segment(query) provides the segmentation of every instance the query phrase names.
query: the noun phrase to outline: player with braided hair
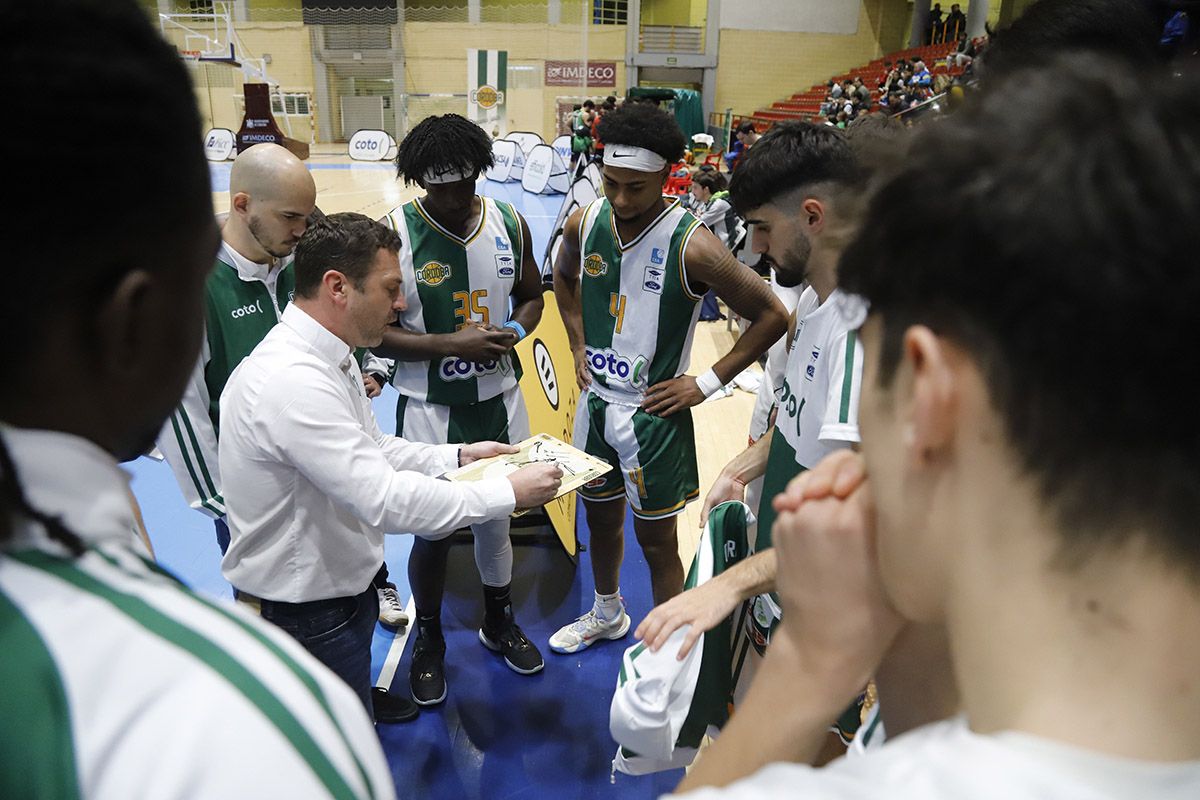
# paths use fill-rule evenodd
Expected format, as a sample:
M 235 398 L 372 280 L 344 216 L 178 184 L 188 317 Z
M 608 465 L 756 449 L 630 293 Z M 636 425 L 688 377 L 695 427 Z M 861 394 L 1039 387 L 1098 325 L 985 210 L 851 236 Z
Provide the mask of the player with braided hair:
M 542 289 L 528 225 L 510 204 L 475 195 L 475 180 L 493 163 L 490 139 L 478 126 L 455 113 L 423 119 L 402 141 L 396 154 L 397 177 L 424 189 L 426 194 L 391 211 L 383 221 L 401 236 L 400 261 L 407 307 L 375 353 L 397 361 L 393 383 L 399 392 L 396 432 L 407 440 L 438 444 L 494 440 L 515 443 L 529 437 L 529 420 L 518 384 L 522 368 L 512 348 L 538 325 L 543 309 Z M 512 553 L 507 518 L 474 524 L 475 560 L 483 582 L 485 617 L 479 631 L 480 643 L 503 656 L 507 665 L 519 674 L 534 674 L 544 668 L 541 655 L 515 622 L 511 603 Z M 447 695 L 444 666 L 445 646 L 440 617 L 450 541 L 415 539 L 408 566 L 418 619 L 410 681 L 414 701 L 422 705 L 440 704 Z

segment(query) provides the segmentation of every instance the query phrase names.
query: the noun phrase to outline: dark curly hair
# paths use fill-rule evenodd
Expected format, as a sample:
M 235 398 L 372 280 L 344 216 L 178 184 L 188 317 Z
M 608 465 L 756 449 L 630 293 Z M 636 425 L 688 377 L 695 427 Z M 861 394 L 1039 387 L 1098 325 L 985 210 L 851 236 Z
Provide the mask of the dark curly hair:
M 395 159 L 398 179 L 403 179 L 407 185 L 416 184 L 424 188 L 423 176 L 429 169 L 452 170 L 477 175 L 493 165 L 492 144 L 487 134 L 476 124 L 457 114 L 426 117 L 410 131 L 399 145 Z
M 652 151 L 671 163 L 678 161 L 683 155 L 686 144 L 683 134 L 673 116 L 649 103 L 627 103 L 619 108 L 604 115 L 598 126 L 597 134 L 603 145 L 616 144 L 639 147 Z

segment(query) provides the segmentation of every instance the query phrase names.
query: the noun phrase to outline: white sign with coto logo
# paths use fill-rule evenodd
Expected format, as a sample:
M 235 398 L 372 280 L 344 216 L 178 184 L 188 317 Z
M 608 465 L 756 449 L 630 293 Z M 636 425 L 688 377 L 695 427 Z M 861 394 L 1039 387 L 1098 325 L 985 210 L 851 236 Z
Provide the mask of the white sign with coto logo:
M 208 131 L 204 138 L 204 149 L 206 158 L 210 161 L 217 162 L 229 160 L 233 155 L 237 139 L 231 130 L 223 128 L 213 128 Z
M 381 161 L 390 158 L 396 144 L 394 139 L 386 132 L 381 130 L 362 129 L 355 132 L 350 139 L 348 146 L 348 153 L 352 160 L 361 161 Z

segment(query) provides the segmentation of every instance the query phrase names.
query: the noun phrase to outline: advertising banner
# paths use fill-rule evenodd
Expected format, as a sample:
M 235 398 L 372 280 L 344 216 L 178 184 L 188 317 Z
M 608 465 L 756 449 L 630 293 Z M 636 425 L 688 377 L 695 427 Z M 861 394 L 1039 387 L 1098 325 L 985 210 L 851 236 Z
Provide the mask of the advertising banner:
M 544 70 L 544 85 L 549 86 L 568 86 L 577 87 L 582 84 L 582 66 L 580 61 L 556 61 L 546 60 Z M 588 61 L 587 84 L 589 88 L 616 88 L 616 61 Z
M 486 132 L 495 137 L 504 136 L 507 131 L 506 93 L 507 89 L 507 51 L 468 49 L 467 54 L 467 117 L 481 126 Z

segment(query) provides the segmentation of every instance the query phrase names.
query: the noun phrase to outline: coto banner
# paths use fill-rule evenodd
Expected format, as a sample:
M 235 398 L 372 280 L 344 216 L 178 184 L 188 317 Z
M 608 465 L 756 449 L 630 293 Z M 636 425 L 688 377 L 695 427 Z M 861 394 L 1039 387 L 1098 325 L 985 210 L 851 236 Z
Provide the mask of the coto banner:
M 483 129 L 494 137 L 504 136 L 507 132 L 506 92 L 507 88 L 507 51 L 467 49 L 467 64 L 468 118 L 480 125 Z

